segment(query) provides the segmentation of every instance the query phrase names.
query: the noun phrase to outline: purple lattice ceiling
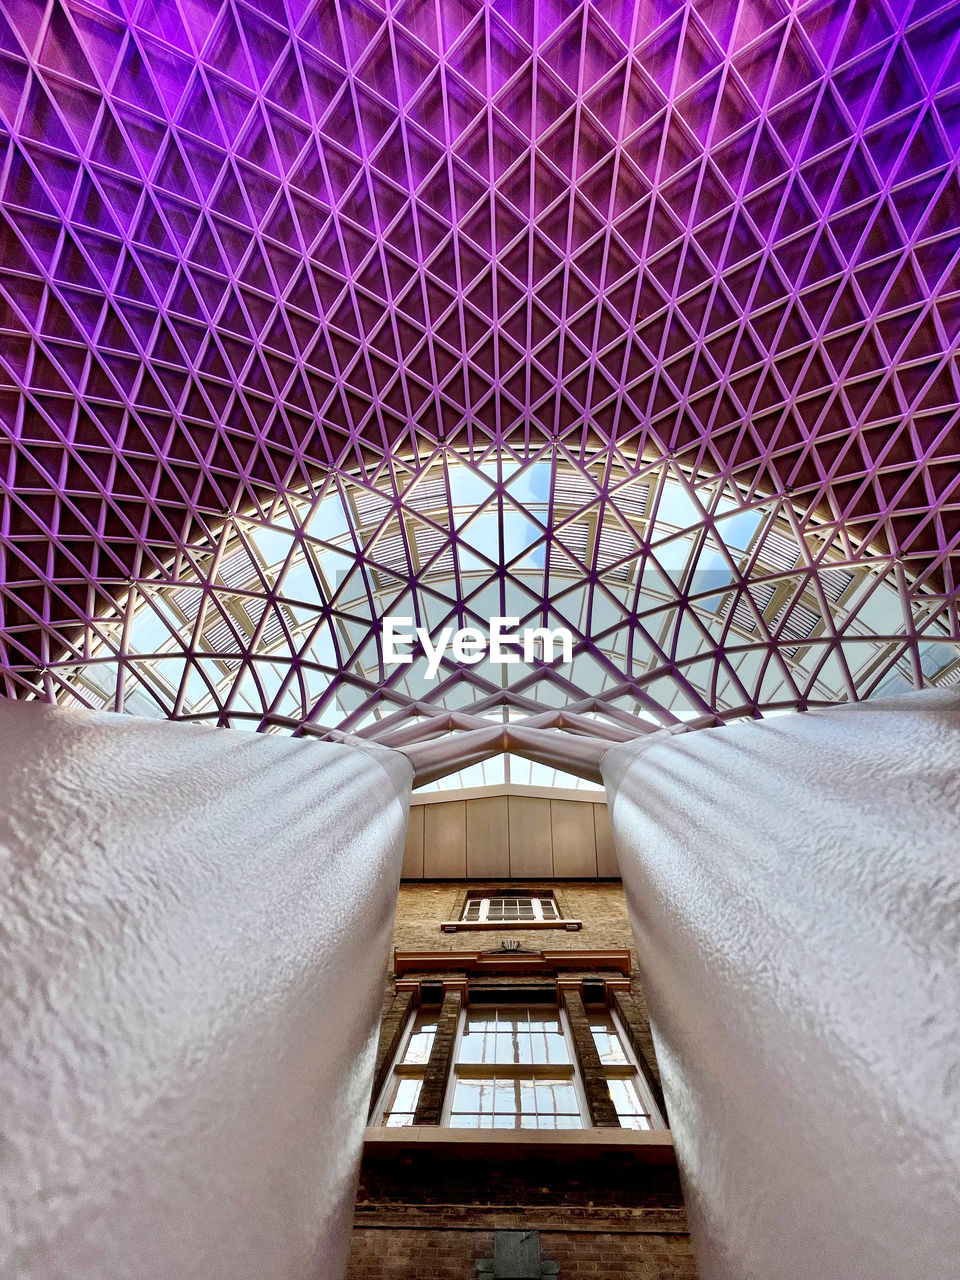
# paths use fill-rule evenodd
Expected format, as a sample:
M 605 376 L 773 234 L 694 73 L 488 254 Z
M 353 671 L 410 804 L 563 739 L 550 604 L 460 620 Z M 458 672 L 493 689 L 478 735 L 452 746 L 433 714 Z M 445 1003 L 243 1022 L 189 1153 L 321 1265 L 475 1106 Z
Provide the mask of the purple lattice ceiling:
M 933 619 L 954 636 L 960 526 L 958 401 L 960 61 L 958 4 L 744 0 L 494 3 L 412 0 L 385 8 L 355 0 L 250 4 L 204 1 L 100 5 L 13 0 L 0 6 L 0 117 L 6 130 L 0 181 L 0 417 L 5 431 L 2 660 L 8 693 L 34 689 L 37 669 L 91 649 L 90 619 L 111 617 L 134 581 L 170 580 L 186 549 L 195 568 L 243 515 L 261 519 L 279 493 L 315 493 L 329 475 L 376 478 L 398 458 L 414 468 L 443 444 L 477 468 L 503 456 L 531 464 L 545 448 L 601 475 L 663 459 L 683 484 L 714 475 L 736 486 L 745 506 L 789 494 L 795 529 L 829 528 L 833 557 L 884 556 L 899 585 L 917 679 L 920 640 Z M 790 636 L 769 625 L 765 643 L 788 652 Z

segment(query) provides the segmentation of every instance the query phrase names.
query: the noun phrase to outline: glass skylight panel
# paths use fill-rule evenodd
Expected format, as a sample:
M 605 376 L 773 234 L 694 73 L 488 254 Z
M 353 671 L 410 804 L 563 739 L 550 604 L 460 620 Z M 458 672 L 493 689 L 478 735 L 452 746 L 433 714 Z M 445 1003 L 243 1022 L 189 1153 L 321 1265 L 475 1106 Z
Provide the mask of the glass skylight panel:
M 936 56 L 935 6 L 843 5 L 828 23 L 821 4 L 760 6 L 767 58 L 748 60 L 759 113 L 736 91 L 723 130 L 700 130 L 685 77 L 661 76 L 664 108 L 649 119 L 639 67 L 658 76 L 661 37 L 590 1 L 571 36 L 566 5 L 539 6 L 535 27 L 493 40 L 535 6 L 445 6 L 443 50 L 418 40 L 410 5 L 363 7 L 363 43 L 382 49 L 418 44 L 438 109 L 412 120 L 407 103 L 352 90 L 353 72 L 329 62 L 323 84 L 309 72 L 311 28 L 295 5 L 274 6 L 290 38 L 259 51 L 263 86 L 283 82 L 318 124 L 334 100 L 348 134 L 394 141 L 364 148 L 364 201 L 330 223 L 318 258 L 314 171 L 273 131 L 251 131 L 202 93 L 191 106 L 195 145 L 178 150 L 178 188 L 111 138 L 131 110 L 126 77 L 105 73 L 113 52 L 138 49 L 144 84 L 171 84 L 150 106 L 156 129 L 176 137 L 181 83 L 204 83 L 204 42 L 184 16 L 176 71 L 151 25 L 157 5 L 82 5 L 81 41 L 107 60 L 79 98 L 64 89 L 56 39 L 37 40 L 34 5 L 7 5 L 8 46 L 27 57 L 29 73 L 5 81 L 12 162 L 0 179 L 7 254 L 7 621 L 1 658 L 6 694 L 228 722 L 259 731 L 351 732 L 420 699 L 446 711 L 484 707 L 492 686 L 530 718 L 599 700 L 665 725 L 682 712 L 695 726 L 956 681 L 956 662 L 926 646 L 956 648 L 958 505 L 954 335 L 943 307 L 953 228 L 947 226 L 957 69 Z M 457 671 L 445 685 L 382 666 L 335 614 L 374 634 L 410 580 L 419 607 L 430 594 L 457 617 L 476 586 L 523 587 L 537 599 L 520 616 L 557 612 L 585 654 L 610 658 L 611 680 L 579 687 L 576 663 L 541 670 Z M 685 119 L 702 174 L 725 168 L 732 143 L 747 165 L 729 191 L 729 216 L 759 239 L 735 265 L 707 205 L 691 213 L 688 183 L 660 182 L 656 201 L 637 201 L 636 168 L 660 177 L 676 123 Z M 533 84 L 563 39 L 591 42 L 599 29 L 611 58 L 581 58 L 579 75 L 550 81 L 569 130 L 570 166 L 555 166 L 555 130 L 523 137 L 503 119 L 505 85 Z M 596 237 L 544 235 L 543 210 L 581 199 L 603 102 L 650 127 L 613 133 Z M 801 137 L 805 175 L 832 174 L 838 157 L 855 156 L 857 181 L 832 184 L 828 251 L 800 251 L 823 235 L 823 204 L 795 183 L 784 235 L 781 186 L 767 177 L 796 163 Z M 216 71 L 226 100 L 249 91 L 237 69 L 260 41 L 249 6 L 234 6 Z M 836 111 L 823 129 L 823 71 L 838 54 L 870 107 L 870 129 Z M 282 190 L 287 265 L 257 251 L 249 210 L 262 211 L 264 167 Z M 463 147 L 476 131 L 530 179 L 529 200 L 516 204 L 500 172 L 472 170 Z M 463 85 L 450 55 L 486 25 L 470 127 L 457 144 Z M 907 129 L 903 102 L 883 88 L 892 50 L 923 83 Z M 693 5 L 691 31 L 726 48 L 731 5 Z M 315 607 L 339 649 L 321 674 L 302 610 Z M 211 207 L 234 228 L 218 271 L 217 239 L 191 230 Z M 236 163 L 216 194 L 204 146 L 216 137 Z M 295 701 L 257 674 L 265 659 L 295 668 Z M 454 147 L 449 189 L 438 205 L 431 155 Z M 322 168 L 338 170 L 338 141 L 326 128 L 310 142 Z M 680 276 L 660 241 L 670 219 L 686 233 Z M 167 597 L 160 623 L 137 620 L 149 596 Z M 607 635 L 602 599 L 623 606 L 618 635 Z M 166 237 L 162 252 L 142 238 L 147 214 Z M 883 58 L 876 46 L 876 12 L 891 18 Z M 93 156 L 100 176 L 58 181 Z M 631 661 L 645 626 L 654 636 L 647 661 Z M 734 86 L 748 65 L 737 55 L 723 73 Z M 771 306 L 769 280 L 798 305 Z M 861 288 L 849 288 L 851 268 L 870 260 Z M 129 352 L 129 377 L 118 376 L 117 350 Z M 672 625 L 659 608 L 709 629 Z M 75 234 L 84 228 L 80 292 Z
M 618 705 L 644 725 L 684 720 L 832 701 L 950 679 L 958 647 L 921 593 L 908 609 L 887 557 L 847 559 L 826 528 L 809 524 L 804 535 L 783 499 L 744 500 L 715 479 L 693 480 L 668 460 L 595 477 L 556 455 L 473 466 L 442 452 L 422 470 L 399 471 L 386 482 L 346 475 L 314 501 L 302 495 L 261 520 L 249 515 L 225 523 L 219 544 L 178 558 L 175 577 L 135 580 L 121 612 L 91 623 L 86 646 L 93 662 L 62 661 L 51 671 L 63 698 L 106 707 L 118 705 L 117 673 L 123 671 L 123 709 L 159 703 L 163 713 L 223 722 L 228 714 L 248 729 L 306 721 L 312 731 L 376 726 L 377 714 L 420 702 L 467 713 L 497 692 L 512 700 L 511 720 L 575 704 Z M 466 625 L 484 628 L 500 615 L 574 632 L 572 662 L 530 663 L 455 663 L 448 653 L 433 680 L 417 651 L 411 664 L 384 667 L 378 635 L 384 616 L 411 617 L 434 635 Z M 466 786 L 521 779 L 535 785 L 581 785 L 545 767 L 514 759 L 471 766 L 453 779 Z M 296 674 L 284 682 L 283 665 Z

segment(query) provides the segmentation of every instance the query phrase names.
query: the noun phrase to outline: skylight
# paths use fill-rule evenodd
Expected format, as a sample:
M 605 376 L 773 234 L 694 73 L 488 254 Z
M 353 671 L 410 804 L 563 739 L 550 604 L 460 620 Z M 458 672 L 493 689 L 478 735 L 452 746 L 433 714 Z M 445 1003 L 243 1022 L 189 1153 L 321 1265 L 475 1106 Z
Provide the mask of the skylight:
M 164 573 L 133 581 L 124 606 L 90 624 L 81 648 L 47 670 L 50 687 L 63 702 L 265 731 L 376 735 L 406 720 L 461 716 L 461 727 L 507 717 L 514 723 L 565 710 L 636 730 L 682 723 L 701 724 L 833 703 L 960 678 L 957 645 L 948 638 L 940 598 L 915 592 L 894 558 L 855 547 L 827 525 L 799 517 L 785 498 L 746 495 L 719 477 L 691 477 L 670 458 L 582 466 L 559 450 L 545 451 L 525 463 L 493 454 L 474 466 L 440 448 L 418 465 L 394 463 L 365 474 L 332 473 L 312 493 L 284 494 L 261 515 L 226 519 L 218 543 L 183 550 Z M 409 666 L 385 666 L 379 636 L 383 617 L 408 617 L 435 633 L 446 626 L 487 628 L 495 615 L 517 617 L 521 626 L 567 627 L 575 638 L 572 662 L 459 665 L 448 653 L 433 681 L 421 652 Z M 488 776 L 545 780 L 552 770 L 498 759 L 464 772 L 461 785 L 488 785 Z

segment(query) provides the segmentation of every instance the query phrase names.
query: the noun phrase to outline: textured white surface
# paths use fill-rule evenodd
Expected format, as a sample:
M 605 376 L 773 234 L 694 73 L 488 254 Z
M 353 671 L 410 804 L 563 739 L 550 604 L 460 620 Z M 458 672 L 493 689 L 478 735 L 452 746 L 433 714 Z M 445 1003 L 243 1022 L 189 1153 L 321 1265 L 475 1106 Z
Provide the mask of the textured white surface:
M 0 1274 L 6 1280 L 289 1280 L 343 1275 L 405 826 L 411 770 L 401 756 L 343 746 L 0 702 L 0 1116 Z
M 604 759 L 604 774 L 688 1201 L 701 1280 L 956 1280 L 960 1266 L 960 698 L 935 692 L 709 731 L 612 749 Z

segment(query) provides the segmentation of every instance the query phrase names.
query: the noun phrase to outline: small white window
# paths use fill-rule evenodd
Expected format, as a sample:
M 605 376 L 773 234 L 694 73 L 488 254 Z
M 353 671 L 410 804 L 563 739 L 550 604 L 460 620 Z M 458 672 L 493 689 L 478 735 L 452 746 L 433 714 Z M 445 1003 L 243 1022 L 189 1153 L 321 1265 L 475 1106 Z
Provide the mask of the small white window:
M 430 1056 L 437 1027 L 437 1012 L 420 1010 L 409 1022 L 405 1036 L 398 1051 L 391 1078 L 384 1091 L 376 1122 L 385 1127 L 402 1127 L 412 1125 L 423 1081 L 425 1068 Z
M 467 899 L 461 919 L 467 923 L 513 924 L 553 922 L 561 919 L 555 900 L 550 896 L 518 895 L 494 895 L 487 897 L 475 897 Z
M 610 1010 L 599 1011 L 593 1010 L 588 1013 L 593 1038 L 605 1073 L 610 1094 L 622 1127 L 641 1130 L 659 1129 L 665 1126 L 648 1085 L 616 1018 Z

